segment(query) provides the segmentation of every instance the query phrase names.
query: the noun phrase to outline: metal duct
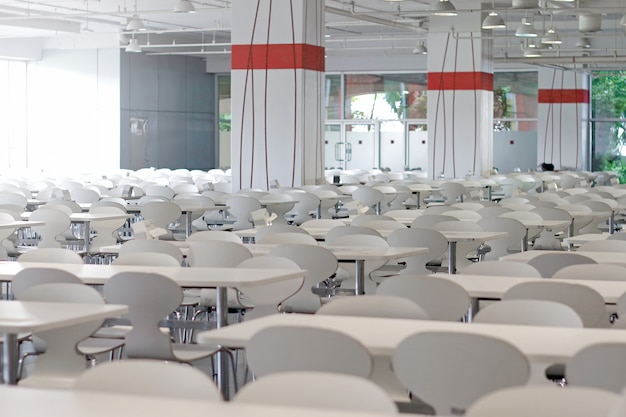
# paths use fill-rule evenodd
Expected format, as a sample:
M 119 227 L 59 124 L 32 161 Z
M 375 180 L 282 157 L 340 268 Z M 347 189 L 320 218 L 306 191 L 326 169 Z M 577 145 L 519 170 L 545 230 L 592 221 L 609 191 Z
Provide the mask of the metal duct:
M 492 59 L 494 63 L 511 63 L 544 64 L 601 64 L 622 63 L 626 63 L 626 56 L 571 56 L 569 57 L 538 57 L 534 58 L 514 57 L 500 57 Z

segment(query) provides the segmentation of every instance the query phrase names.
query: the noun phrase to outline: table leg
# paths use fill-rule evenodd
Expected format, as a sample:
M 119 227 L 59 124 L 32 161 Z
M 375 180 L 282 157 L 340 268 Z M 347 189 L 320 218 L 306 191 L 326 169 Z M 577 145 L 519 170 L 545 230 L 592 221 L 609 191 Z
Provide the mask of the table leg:
M 567 237 L 569 238 L 573 237 L 574 224 L 574 220 L 572 217 L 572 220 L 570 224 L 567 229 Z M 573 244 L 569 243 L 568 244 L 568 251 L 572 251 L 573 249 Z
M 187 238 L 191 235 L 192 231 L 192 212 L 190 211 L 185 211 L 185 234 Z
M 455 274 L 456 272 L 456 241 L 450 241 L 448 244 L 448 270 L 449 274 Z
M 15 385 L 17 384 L 17 375 L 18 353 L 18 347 L 17 334 L 11 333 L 4 333 L 4 342 L 2 345 L 2 362 L 3 366 L 2 371 L 2 377 L 4 384 Z
M 90 222 L 85 220 L 84 225 L 84 231 L 85 251 L 86 255 L 90 255 Z
M 375 209 L 375 213 L 376 215 L 380 215 L 381 213 L 381 202 L 377 202 L 379 203 L 376 203 L 374 209 Z
M 315 218 L 317 219 L 321 219 L 322 217 L 322 215 L 321 200 L 319 205 L 318 203 L 318 205 L 315 212 Z
M 365 280 L 364 273 L 364 266 L 365 260 L 355 260 L 355 277 L 356 281 L 355 286 L 355 295 L 361 295 L 365 294 L 364 284 Z
M 526 232 L 521 243 L 521 251 L 524 252 L 528 250 L 528 228 L 526 228 Z
M 416 209 L 420 209 L 420 191 L 417 191 L 415 192 L 416 196 Z
M 225 400 L 229 400 L 230 396 L 228 368 L 228 364 L 229 356 L 224 352 L 218 352 L 216 356 L 217 378 L 217 385 Z M 216 292 L 216 319 L 218 328 L 224 327 L 228 325 L 227 287 L 217 287 Z
M 611 213 L 609 217 L 609 222 L 608 226 L 609 230 L 609 234 L 614 234 L 615 213 L 615 211 L 611 211 Z

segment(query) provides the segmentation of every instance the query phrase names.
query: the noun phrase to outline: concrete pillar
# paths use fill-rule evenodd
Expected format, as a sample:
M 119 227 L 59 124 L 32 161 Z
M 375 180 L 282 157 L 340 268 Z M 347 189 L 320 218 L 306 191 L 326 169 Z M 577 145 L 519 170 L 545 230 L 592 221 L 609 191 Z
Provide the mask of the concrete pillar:
M 555 169 L 588 169 L 581 163 L 589 158 L 587 146 L 588 140 L 588 117 L 590 98 L 589 84 L 585 75 L 577 72 L 558 69 L 539 68 L 538 113 L 538 140 L 537 159 L 539 163 L 546 162 L 554 164 Z
M 477 175 L 486 175 L 492 166 L 493 116 L 493 74 L 491 30 L 483 31 L 481 25 L 485 14 L 480 12 L 465 13 L 453 17 L 431 16 L 428 43 L 428 134 L 429 174 L 431 178 L 439 177 L 442 173 L 447 177 L 462 177 L 470 173 Z M 469 9 L 471 4 L 462 4 Z M 480 10 L 480 2 L 475 7 Z
M 232 0 L 232 67 L 231 78 L 232 110 L 231 157 L 233 191 L 248 188 L 269 189 L 276 180 L 282 186 L 296 186 L 315 183 L 317 179 L 323 177 L 323 107 L 324 51 L 324 0 Z

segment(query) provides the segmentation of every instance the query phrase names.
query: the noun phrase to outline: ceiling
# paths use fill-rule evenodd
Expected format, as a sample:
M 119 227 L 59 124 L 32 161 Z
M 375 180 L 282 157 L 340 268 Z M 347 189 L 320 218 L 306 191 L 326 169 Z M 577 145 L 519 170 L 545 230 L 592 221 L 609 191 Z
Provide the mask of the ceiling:
M 191 0 L 197 13 L 173 13 L 176 0 L 0 0 L 0 42 L 38 40 L 44 48 L 67 48 L 115 46 L 124 48 L 133 36 L 145 54 L 179 54 L 206 57 L 213 54 L 228 54 L 230 50 L 231 0 Z M 483 2 L 483 11 L 496 11 L 506 22 L 507 28 L 484 31 L 483 36 L 494 38 L 494 56 L 497 62 L 522 60 L 526 45 L 522 39 L 515 36 L 515 31 L 524 17 L 533 22 L 539 36 L 534 42 L 540 45 L 539 40 L 547 29 L 553 26 L 564 43 L 542 51 L 543 57 L 533 62 L 567 64 L 572 57 L 592 68 L 621 68 L 626 62 L 626 42 L 620 20 L 626 11 L 626 0 L 589 0 L 567 1 L 545 0 L 497 0 Z M 431 0 L 406 0 L 402 1 L 378 0 L 326 0 L 326 33 L 325 44 L 328 56 L 391 55 L 411 55 L 418 42 L 427 40 L 432 9 Z M 461 19 L 471 11 L 461 9 L 476 6 L 478 2 L 463 0 L 450 0 L 459 10 L 458 16 L 449 19 Z M 133 32 L 127 31 L 126 26 L 131 16 L 137 13 L 148 30 Z M 597 19 L 598 27 L 581 30 L 580 19 L 587 21 Z M 590 47 L 582 48 L 576 45 L 582 35 L 589 39 Z

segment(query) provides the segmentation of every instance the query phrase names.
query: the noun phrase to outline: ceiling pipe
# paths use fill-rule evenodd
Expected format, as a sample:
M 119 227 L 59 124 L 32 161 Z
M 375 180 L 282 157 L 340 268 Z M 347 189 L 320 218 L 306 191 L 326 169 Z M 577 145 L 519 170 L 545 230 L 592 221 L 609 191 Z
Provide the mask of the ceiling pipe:
M 428 32 L 424 28 L 412 25 L 408 25 L 376 17 L 365 15 L 356 15 L 349 11 L 332 7 L 326 6 L 325 11 L 332 14 L 359 20 L 365 21 L 376 24 L 397 28 L 397 29 L 410 30 L 423 33 Z
M 534 58 L 514 57 L 494 57 L 493 62 L 498 64 L 503 63 L 516 63 L 539 64 L 599 64 L 622 63 L 626 63 L 626 56 L 573 56 L 569 57 L 538 57 Z

